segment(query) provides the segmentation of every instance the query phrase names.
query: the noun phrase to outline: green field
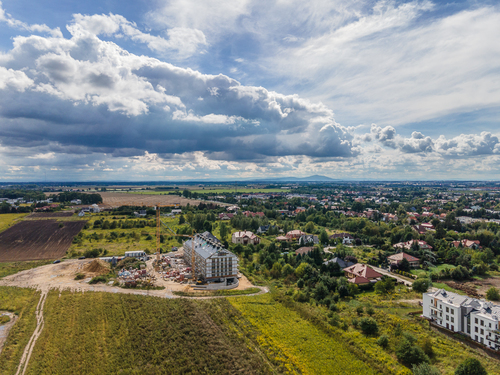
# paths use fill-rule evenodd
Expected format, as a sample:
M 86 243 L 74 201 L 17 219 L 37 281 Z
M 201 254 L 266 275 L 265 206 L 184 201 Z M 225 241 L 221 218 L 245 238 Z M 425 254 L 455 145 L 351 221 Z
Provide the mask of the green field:
M 12 328 L 10 332 L 7 340 L 0 356 L 0 374 L 15 374 L 18 365 L 23 352 L 36 326 L 35 309 L 38 302 L 40 294 L 32 289 L 26 289 L 10 287 L 4 287 L 0 286 L 0 311 L 8 311 L 15 312 L 19 317 L 19 319 Z
M 0 232 L 1 232 L 7 229 L 17 221 L 24 217 L 28 215 L 27 213 L 22 213 L 20 214 L 0 214 Z
M 196 192 L 202 194 L 213 194 L 234 193 L 236 188 L 230 186 L 226 188 L 216 187 L 218 188 L 189 188 L 185 189 L 192 192 Z M 248 188 L 238 188 L 235 192 L 239 194 L 254 193 L 288 193 L 291 189 L 281 189 L 277 188 L 271 189 L 266 189 L 254 188 L 256 189 Z M 157 195 L 161 195 L 168 194 L 174 190 L 155 191 L 153 190 L 145 190 L 143 191 L 124 191 L 131 194 Z
M 34 268 L 51 263 L 52 263 L 52 260 L 41 260 L 37 261 L 24 261 L 16 262 L 0 263 L 0 279 L 6 276 L 14 274 L 25 270 Z
M 151 297 L 104 293 L 74 293 L 54 291 L 48 294 L 45 309 L 45 326 L 35 348 L 26 374 L 231 374 L 263 374 L 281 372 L 279 367 L 271 364 L 250 338 L 241 334 L 238 327 L 245 319 L 224 299 L 197 301 L 182 299 L 173 300 Z

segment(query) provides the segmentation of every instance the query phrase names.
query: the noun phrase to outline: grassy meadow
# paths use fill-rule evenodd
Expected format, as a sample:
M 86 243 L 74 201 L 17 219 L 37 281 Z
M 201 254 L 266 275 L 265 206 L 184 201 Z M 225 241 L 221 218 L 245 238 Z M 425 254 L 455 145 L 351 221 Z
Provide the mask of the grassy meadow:
M 0 263 L 0 279 L 6 276 L 18 273 L 19 272 L 52 263 L 52 260 L 39 260 L 35 261 L 30 261 L 8 262 Z
M 0 355 L 0 374 L 15 374 L 24 349 L 28 342 L 36 326 L 35 309 L 40 297 L 40 293 L 32 289 L 26 289 L 0 286 L 0 311 L 8 311 L 16 313 L 19 318 L 11 330 L 4 347 Z
M 8 213 L 10 214 L 1 214 L 0 217 L 0 232 L 1 232 L 7 229 L 15 223 L 24 217 L 28 215 L 27 213 L 23 213 L 17 214 L 19 213 L 12 214 Z

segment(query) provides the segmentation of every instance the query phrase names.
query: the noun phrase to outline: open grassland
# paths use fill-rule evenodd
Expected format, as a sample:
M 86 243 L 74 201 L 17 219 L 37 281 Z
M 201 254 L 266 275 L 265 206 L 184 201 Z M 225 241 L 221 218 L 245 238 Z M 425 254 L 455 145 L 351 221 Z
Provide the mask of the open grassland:
M 0 374 L 15 374 L 16 370 L 25 347 L 29 340 L 36 326 L 35 309 L 39 299 L 40 294 L 34 290 L 28 289 L 9 287 L 0 287 L 0 310 L 5 310 L 17 313 L 19 318 L 11 329 L 4 347 L 0 356 Z
M 245 318 L 262 333 L 258 338 L 261 346 L 277 346 L 303 374 L 375 374 L 379 373 L 350 351 L 344 343 L 324 332 L 295 311 L 274 300 L 270 294 L 252 297 L 236 297 L 229 300 L 231 304 L 239 310 Z
M 40 260 L 38 261 L 22 261 L 18 262 L 0 263 L 0 279 L 6 276 L 10 275 L 15 274 L 22 271 L 34 268 L 48 264 L 52 262 L 52 260 Z
M 256 374 L 281 372 L 280 367 L 272 364 L 251 339 L 241 333 L 238 324 L 244 320 L 240 315 L 225 299 L 197 301 L 182 299 L 172 300 L 143 296 L 103 293 L 74 294 L 69 292 L 50 292 L 45 307 L 45 327 L 35 347 L 28 369 L 27 374 L 162 374 Z
M 109 192 L 100 192 L 103 199 L 103 205 L 113 207 L 117 207 L 125 205 L 134 206 L 145 206 L 152 207 L 159 204 L 163 206 L 168 205 L 175 205 L 186 206 L 187 204 L 194 205 L 199 205 L 203 200 L 189 199 L 175 195 L 170 195 L 164 192 L 149 192 L 142 194 L 140 194 Z M 217 203 L 223 206 L 229 205 L 224 203 Z
M 190 187 L 185 189 L 187 190 L 201 194 L 221 194 L 226 193 L 247 194 L 256 193 L 254 194 L 267 193 L 288 193 L 291 189 L 286 189 L 272 188 L 268 189 L 262 188 L 238 188 L 235 190 L 234 186 L 230 186 L 226 187 L 206 188 L 198 187 Z M 160 195 L 169 194 L 172 190 L 159 191 L 146 190 L 142 191 L 130 191 L 127 193 L 133 194 Z
M 22 213 L 20 214 L 0 214 L 0 232 L 2 232 L 18 221 L 22 219 L 23 217 L 27 216 L 27 213 Z
M 70 257 L 77 257 L 83 255 L 86 250 L 99 249 L 105 250 L 105 256 L 119 256 L 124 255 L 125 251 L 131 251 L 144 250 L 152 254 L 156 251 L 156 218 L 131 218 L 124 216 L 101 215 L 97 216 L 93 215 L 90 219 L 87 225 L 75 239 L 68 252 Z M 182 245 L 182 240 L 186 238 L 172 236 L 172 232 L 162 225 L 161 233 L 163 236 L 163 241 L 160 245 L 163 252 L 169 252 L 173 246 L 178 247 Z M 173 230 L 177 232 L 180 226 L 178 218 L 170 218 L 162 217 L 162 222 L 169 226 Z M 117 227 L 113 229 L 94 228 L 94 222 L 97 220 L 107 221 L 112 225 L 114 221 Z M 150 224 L 143 227 L 125 228 L 118 227 L 119 221 L 133 223 L 146 222 Z M 104 252 L 99 255 L 104 255 Z

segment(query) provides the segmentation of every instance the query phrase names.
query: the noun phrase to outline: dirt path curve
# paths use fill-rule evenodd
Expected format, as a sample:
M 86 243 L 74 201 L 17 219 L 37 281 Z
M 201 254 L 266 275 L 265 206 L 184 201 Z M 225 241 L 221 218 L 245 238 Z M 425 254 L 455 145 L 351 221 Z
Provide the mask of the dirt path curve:
M 41 333 L 43 329 L 44 324 L 43 313 L 43 309 L 48 291 L 46 290 L 42 290 L 39 302 L 37 306 L 36 311 L 37 325 L 24 351 L 22 356 L 17 370 L 16 375 L 24 375 L 26 371 L 30 358 L 36 342 Z
M 405 286 L 412 286 L 413 282 L 396 274 L 393 273 L 378 267 L 372 266 L 370 265 L 371 268 L 380 273 L 387 276 L 394 278 L 399 282 L 403 282 Z

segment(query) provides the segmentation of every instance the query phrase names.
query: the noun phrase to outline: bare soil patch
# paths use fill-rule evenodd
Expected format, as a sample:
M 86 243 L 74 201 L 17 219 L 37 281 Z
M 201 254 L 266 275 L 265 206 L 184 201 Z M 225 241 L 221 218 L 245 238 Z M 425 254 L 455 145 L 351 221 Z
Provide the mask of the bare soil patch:
M 94 260 L 86 264 L 83 268 L 83 272 L 86 274 L 91 273 L 95 276 L 102 275 L 109 273 L 110 269 L 110 268 L 109 264 L 103 261 L 98 259 L 94 259 Z
M 99 192 L 103 199 L 103 203 L 99 206 L 118 207 L 124 205 L 133 205 L 140 206 L 142 205 L 150 207 L 157 205 L 171 205 L 178 204 L 185 207 L 188 203 L 191 205 L 197 205 L 204 201 L 200 200 L 189 199 L 173 195 L 160 195 L 134 194 L 128 193 L 106 192 Z M 219 205 L 228 205 L 224 203 L 216 203 Z
M 455 289 L 462 291 L 471 297 L 476 298 L 483 298 L 486 293 L 487 287 L 482 293 L 478 287 L 482 287 L 481 286 L 482 281 L 478 281 L 474 280 L 474 281 L 459 282 L 453 281 L 444 281 L 445 284 Z
M 32 220 L 20 222 L 0 234 L 0 262 L 10 262 L 30 260 L 56 259 L 63 256 L 71 245 L 73 239 L 84 227 L 86 221 L 67 221 L 62 224 L 55 220 Z

